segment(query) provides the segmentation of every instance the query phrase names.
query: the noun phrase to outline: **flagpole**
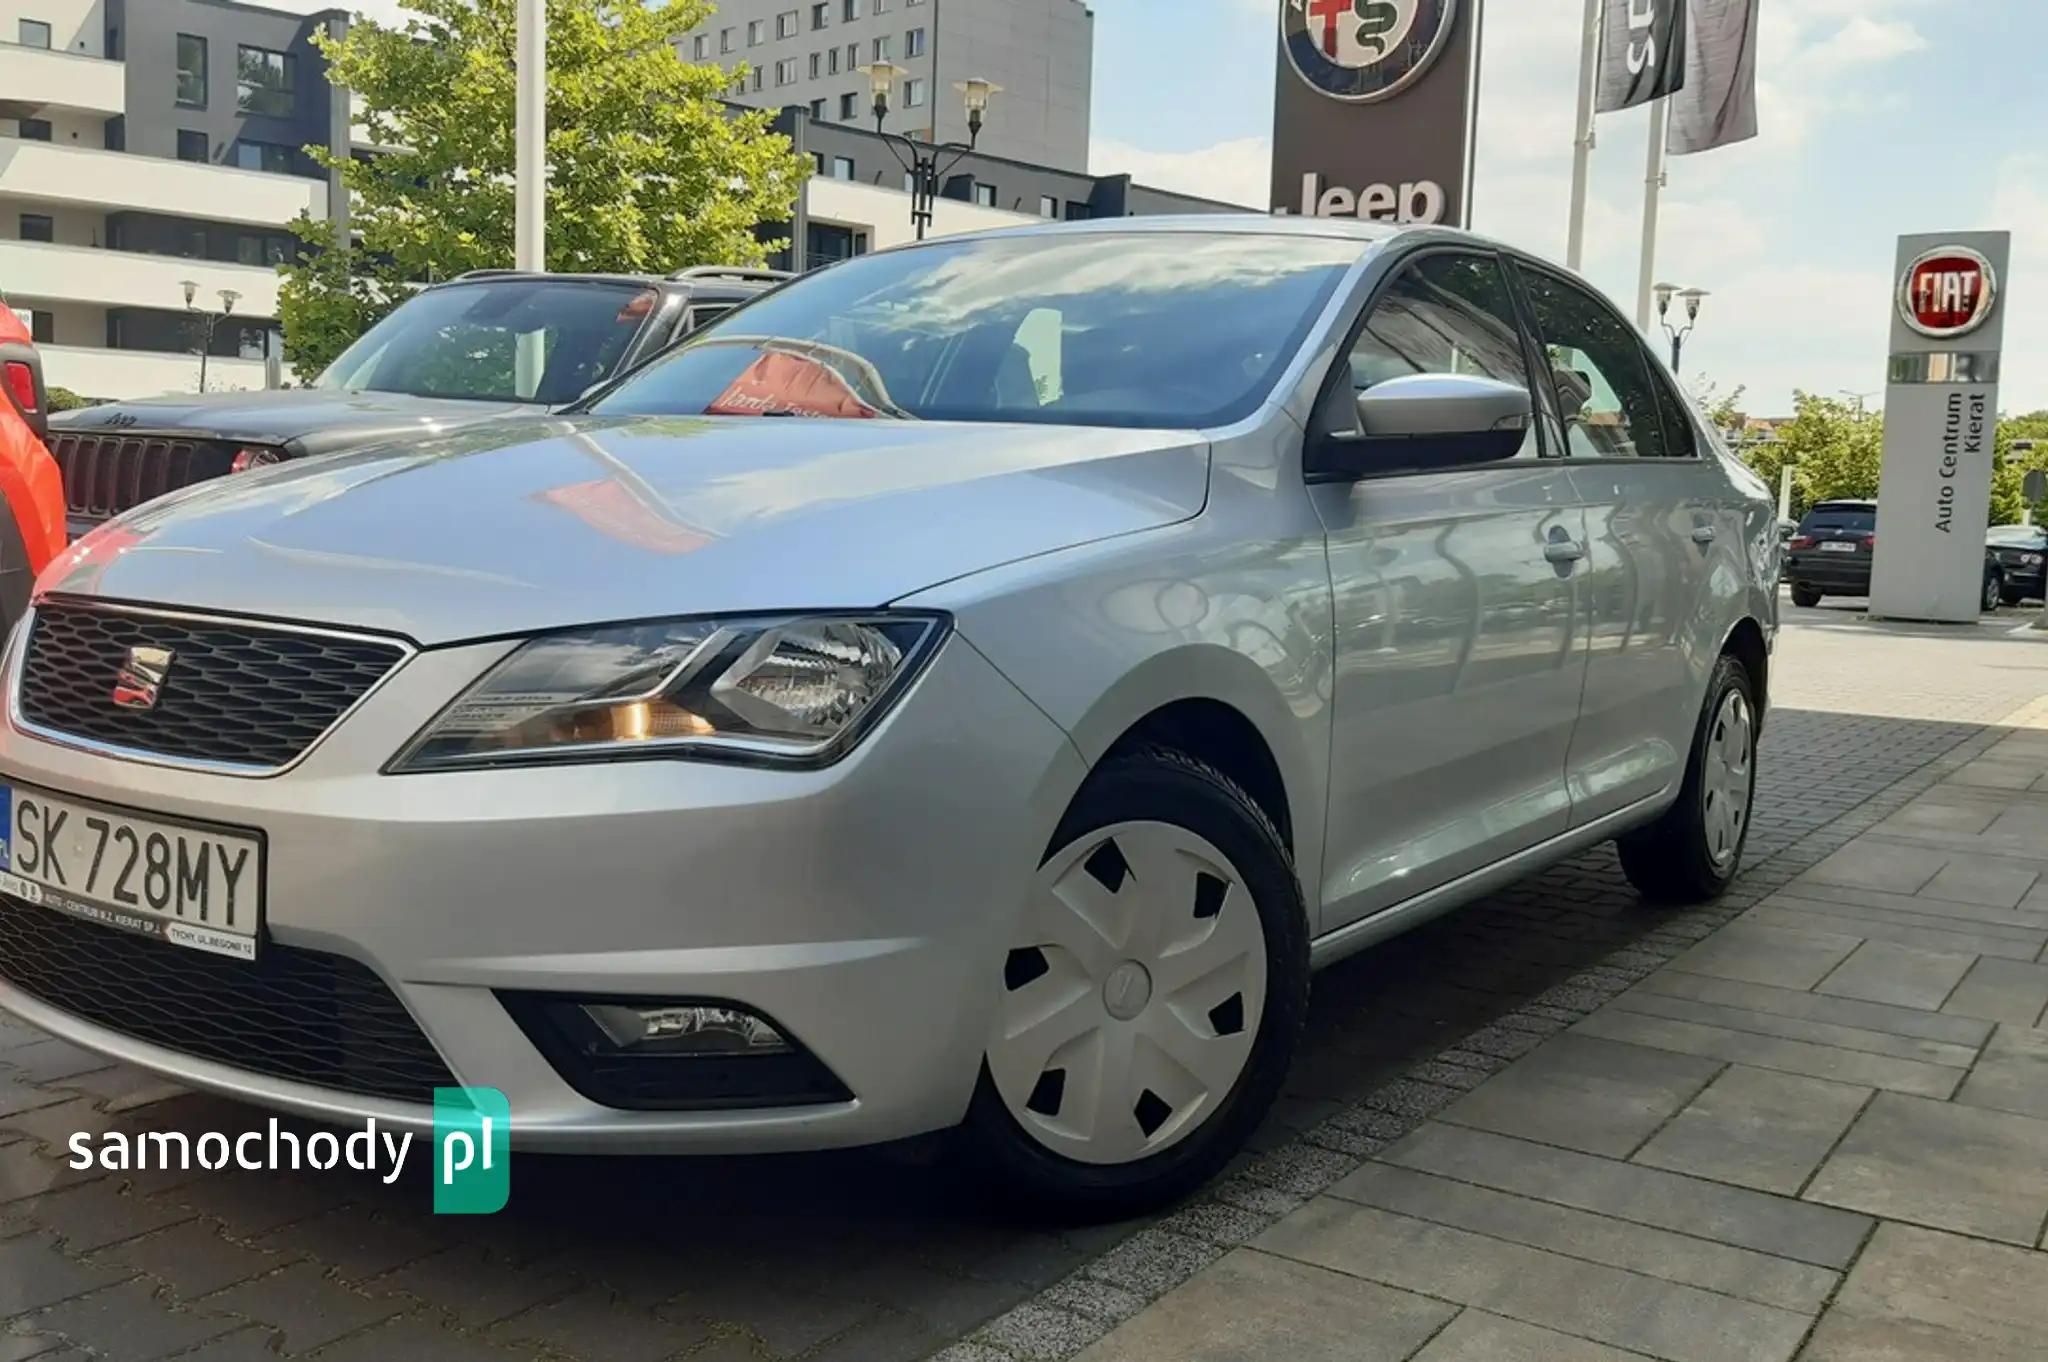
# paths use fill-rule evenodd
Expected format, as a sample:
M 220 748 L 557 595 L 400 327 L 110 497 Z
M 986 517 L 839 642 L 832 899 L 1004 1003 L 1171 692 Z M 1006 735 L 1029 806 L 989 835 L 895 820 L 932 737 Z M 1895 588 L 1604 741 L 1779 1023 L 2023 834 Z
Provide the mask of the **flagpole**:
M 1574 270 L 1580 269 L 1583 255 L 1591 153 L 1594 147 L 1595 92 L 1603 0 L 1585 0 L 1578 93 L 1567 251 L 1567 265 Z
M 1647 332 L 1651 324 L 1660 197 L 1665 177 L 1665 147 L 1668 98 L 1657 98 L 1651 104 L 1638 295 L 1636 319 L 1639 329 Z

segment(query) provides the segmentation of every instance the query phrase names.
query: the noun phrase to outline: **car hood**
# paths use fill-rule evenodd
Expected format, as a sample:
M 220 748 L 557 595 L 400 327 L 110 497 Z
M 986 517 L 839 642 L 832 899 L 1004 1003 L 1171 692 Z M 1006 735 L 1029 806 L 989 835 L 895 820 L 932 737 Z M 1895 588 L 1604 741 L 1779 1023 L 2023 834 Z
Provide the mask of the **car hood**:
M 541 411 L 539 407 L 493 402 L 427 398 L 384 392 L 355 393 L 314 389 L 283 389 L 241 393 L 177 394 L 105 404 L 60 414 L 52 422 L 58 429 L 86 431 L 117 430 L 144 433 L 169 433 L 287 447 L 295 456 L 359 447 L 385 439 L 429 437 L 510 413 Z
M 1181 521 L 1200 512 L 1207 492 L 1208 445 L 1190 433 L 1043 426 L 774 418 L 588 418 L 516 419 L 417 447 L 392 446 L 257 469 L 176 492 L 94 531 L 42 576 L 38 590 L 388 630 L 431 644 L 594 622 L 690 613 L 875 606 L 954 577 L 1070 546 Z

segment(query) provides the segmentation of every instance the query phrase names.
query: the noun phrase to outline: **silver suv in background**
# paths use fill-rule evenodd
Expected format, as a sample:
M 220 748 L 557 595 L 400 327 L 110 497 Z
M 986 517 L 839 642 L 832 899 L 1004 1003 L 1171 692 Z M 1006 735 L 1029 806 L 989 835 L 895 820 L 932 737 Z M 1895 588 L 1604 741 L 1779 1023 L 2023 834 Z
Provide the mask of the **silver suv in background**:
M 0 1004 L 58 1035 L 211 1089 L 330 1119 L 430 1124 L 429 1089 L 453 1081 L 502 1089 L 526 1149 L 723 1152 L 841 1147 L 955 1127 L 1007 1193 L 1096 1215 L 1158 1204 L 1213 1174 L 1267 1110 L 1294 1052 L 1313 971 L 1580 848 L 1618 838 L 1628 876 L 1654 899 L 1708 898 L 1735 875 L 1745 839 L 1774 633 L 1776 529 L 1767 490 L 1728 457 L 1626 320 L 1578 278 L 1455 230 L 1205 217 L 1096 222 L 947 239 L 855 259 L 790 284 L 570 413 L 255 473 L 160 500 L 76 546 L 12 641 L 0 769 L 10 859 L 0 873 Z

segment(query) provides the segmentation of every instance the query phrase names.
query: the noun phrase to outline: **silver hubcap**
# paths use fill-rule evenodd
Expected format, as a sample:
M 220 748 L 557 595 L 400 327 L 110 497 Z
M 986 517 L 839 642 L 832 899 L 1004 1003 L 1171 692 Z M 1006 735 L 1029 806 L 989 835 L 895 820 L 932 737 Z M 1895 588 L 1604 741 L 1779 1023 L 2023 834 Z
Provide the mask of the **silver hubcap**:
M 1705 839 L 1710 861 L 1717 870 L 1725 869 L 1734 858 L 1741 842 L 1752 795 L 1754 728 L 1750 707 L 1741 692 L 1732 690 L 1724 697 L 1715 715 L 1704 758 L 1701 809 Z
M 1118 1165 L 1161 1152 L 1197 1129 L 1229 1094 L 1248 1061 L 1263 1011 L 1267 971 L 1264 935 L 1256 907 L 1232 864 L 1207 841 L 1173 824 L 1143 821 L 1112 825 L 1081 838 L 1040 868 L 1017 940 L 1005 962 L 1002 999 L 987 1055 L 991 1076 L 1013 1119 L 1042 1146 L 1080 1162 Z

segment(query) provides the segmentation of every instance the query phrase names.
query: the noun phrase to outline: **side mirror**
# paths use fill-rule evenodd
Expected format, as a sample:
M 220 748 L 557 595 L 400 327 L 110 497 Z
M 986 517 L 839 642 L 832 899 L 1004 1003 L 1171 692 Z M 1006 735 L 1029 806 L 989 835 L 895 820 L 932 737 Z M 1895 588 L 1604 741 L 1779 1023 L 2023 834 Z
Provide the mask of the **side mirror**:
M 1473 375 L 1423 374 L 1386 380 L 1359 394 L 1356 400 L 1359 433 L 1327 436 L 1317 454 L 1318 471 L 1353 476 L 1385 472 L 1453 468 L 1513 458 L 1523 447 L 1533 415 L 1533 402 L 1528 387 Z

